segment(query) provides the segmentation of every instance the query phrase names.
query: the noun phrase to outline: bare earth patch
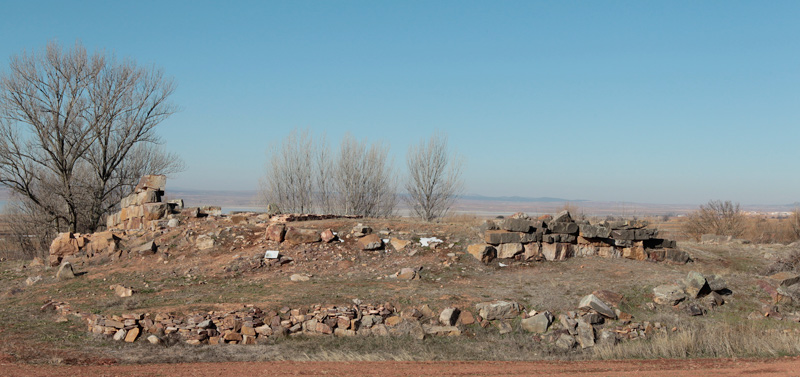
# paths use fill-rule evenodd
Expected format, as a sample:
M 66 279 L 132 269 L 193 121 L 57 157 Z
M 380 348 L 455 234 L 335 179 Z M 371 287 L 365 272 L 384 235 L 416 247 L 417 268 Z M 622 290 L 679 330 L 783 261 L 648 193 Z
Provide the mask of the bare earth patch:
M 61 366 L 10 364 L 0 363 L 0 374 L 6 376 L 66 376 L 85 375 L 108 376 L 202 376 L 235 375 L 291 375 L 314 376 L 318 375 L 335 376 L 369 376 L 378 375 L 386 377 L 399 376 L 618 376 L 668 376 L 672 377 L 693 376 L 796 376 L 800 363 L 798 357 L 762 360 L 701 359 L 689 360 L 650 360 L 592 361 L 490 362 L 449 361 L 445 362 L 255 362 L 127 365 L 95 366 Z

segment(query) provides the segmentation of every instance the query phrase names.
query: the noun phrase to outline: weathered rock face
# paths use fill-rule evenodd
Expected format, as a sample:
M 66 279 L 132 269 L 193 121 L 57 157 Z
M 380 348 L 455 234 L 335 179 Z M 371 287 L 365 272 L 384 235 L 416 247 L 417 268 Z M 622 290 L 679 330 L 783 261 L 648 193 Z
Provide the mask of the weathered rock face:
M 587 311 L 592 310 L 602 315 L 607 318 L 614 319 L 618 318 L 615 311 L 608 305 L 599 298 L 593 294 L 590 294 L 581 299 L 579 305 L 579 309 L 585 310 Z
M 575 339 L 572 335 L 568 334 L 561 334 L 557 339 L 555 343 L 555 346 L 562 349 L 567 350 L 574 348 L 576 344 L 576 340 Z
M 646 229 L 647 223 L 642 221 L 605 221 L 595 224 L 582 221 L 578 222 L 574 221 L 568 211 L 563 211 L 554 217 L 543 217 L 538 220 L 515 216 L 502 220 L 487 220 L 480 226 L 485 243 L 494 246 L 498 252 L 498 258 L 504 259 L 561 261 L 573 257 L 598 256 L 608 258 L 616 258 L 623 257 L 636 260 L 644 260 L 663 261 L 682 264 L 689 260 L 688 253 L 674 249 L 677 244 L 673 241 L 657 238 L 658 233 L 657 229 Z M 524 252 L 520 252 L 518 244 L 522 244 Z
M 62 233 L 58 235 L 51 244 L 49 259 L 49 264 L 54 267 L 59 265 L 67 257 L 75 255 L 81 255 L 91 257 L 99 253 L 116 251 L 120 240 L 120 239 L 111 232 L 106 231 L 92 234 Z
M 481 317 L 486 320 L 508 319 L 512 319 L 516 317 L 520 314 L 520 307 L 518 303 L 505 301 L 496 301 L 494 302 L 489 302 L 479 303 L 475 305 Z
M 459 308 L 452 307 L 448 307 L 443 310 L 440 314 L 439 318 L 439 322 L 443 325 L 448 326 L 454 326 L 458 319 L 460 312 Z
M 267 240 L 278 242 L 283 242 L 286 232 L 286 228 L 285 224 L 270 224 L 265 231 L 265 236 Z
M 521 242 L 521 234 L 517 232 L 511 232 L 500 230 L 493 230 L 485 232 L 485 237 L 484 241 L 489 244 L 493 245 L 497 245 L 505 243 L 517 243 Z
M 197 250 L 205 250 L 213 248 L 216 244 L 216 240 L 213 237 L 206 234 L 202 234 L 196 238 L 195 242 L 195 246 Z
M 383 242 L 381 238 L 376 234 L 368 234 L 358 239 L 358 246 L 363 250 L 378 250 L 383 248 Z
M 530 220 L 524 219 L 516 219 L 511 218 L 504 220 L 501 226 L 502 229 L 513 232 L 518 232 L 529 233 L 532 228 L 532 224 Z
M 75 276 L 72 265 L 68 262 L 64 262 L 64 263 L 60 265 L 59 269 L 55 277 L 59 280 L 63 280 L 75 278 Z
M 521 253 L 525 250 L 521 243 L 507 243 L 499 245 L 497 254 L 498 258 L 512 258 L 516 255 Z
M 395 250 L 401 251 L 405 249 L 412 243 L 408 240 L 404 240 L 397 238 L 392 237 L 394 238 L 391 238 L 390 242 L 392 246 Z
M 673 284 L 668 284 L 662 285 L 653 288 L 654 297 L 654 301 L 659 304 L 672 306 L 677 304 L 687 298 L 686 294 L 681 286 Z
M 132 288 L 130 288 L 117 284 L 110 286 L 109 288 L 114 291 L 116 296 L 121 297 L 130 297 L 132 296 L 134 292 Z
M 166 183 L 166 177 L 162 175 L 146 175 L 141 178 L 133 193 L 123 198 L 120 203 L 120 211 L 108 216 L 106 225 L 108 229 L 141 229 L 147 227 L 155 227 L 159 221 L 168 220 L 173 211 L 181 211 L 183 207 L 183 200 L 174 200 L 167 203 L 162 202 Z
M 542 312 L 544 313 L 539 313 L 531 317 L 527 318 L 521 320 L 521 326 L 525 331 L 542 334 L 548 330 L 551 323 L 553 319 L 552 315 L 548 312 Z
M 769 276 L 769 278 L 777 283 L 777 285 L 785 287 L 791 286 L 800 283 L 800 275 L 793 272 L 787 271 L 783 271 Z
M 594 347 L 595 343 L 595 330 L 591 323 L 583 320 L 579 320 L 577 327 L 577 334 L 578 332 L 577 340 L 581 347 L 581 348 L 585 348 Z
M 320 234 L 317 230 L 311 229 L 305 229 L 290 227 L 286 231 L 285 238 L 285 242 L 292 244 L 297 244 L 312 243 L 321 242 Z
M 468 246 L 467 252 L 473 256 L 477 259 L 484 263 L 488 263 L 497 257 L 497 252 L 495 248 L 491 245 L 487 244 L 476 244 Z
M 707 293 L 710 291 L 705 278 L 702 274 L 696 271 L 690 271 L 687 276 L 685 280 L 686 287 L 685 287 L 684 291 L 688 294 L 690 298 L 697 298 L 702 293 Z
M 329 243 L 336 239 L 336 236 L 331 229 L 325 229 L 320 235 L 321 240 L 326 243 Z
M 50 254 L 50 266 L 58 266 L 63 258 L 63 257 L 77 254 L 80 250 L 78 242 L 73 233 L 60 233 L 51 244 L 49 252 Z
M 402 268 L 399 272 L 395 274 L 395 277 L 402 280 L 411 280 L 420 279 L 420 275 L 419 272 L 422 268 Z

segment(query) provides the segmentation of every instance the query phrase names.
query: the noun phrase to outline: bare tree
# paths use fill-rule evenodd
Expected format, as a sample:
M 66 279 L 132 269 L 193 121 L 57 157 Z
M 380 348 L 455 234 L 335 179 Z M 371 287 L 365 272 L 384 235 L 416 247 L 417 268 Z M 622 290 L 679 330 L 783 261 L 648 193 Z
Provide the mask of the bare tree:
M 282 144 L 269 152 L 269 160 L 266 173 L 262 181 L 262 194 L 267 204 L 274 203 L 278 205 L 282 211 L 304 213 L 311 211 L 313 205 L 315 180 L 314 176 L 315 170 L 313 164 L 317 161 L 314 157 L 314 142 L 309 130 L 300 132 L 295 129 L 283 140 Z
M 327 139 L 324 134 L 320 142 L 315 142 L 316 158 L 315 186 L 316 192 L 316 202 L 319 213 L 331 214 L 336 212 L 336 208 L 334 180 L 332 176 L 334 173 L 334 160 L 328 143 L 323 141 Z
M 0 78 L 0 184 L 9 188 L 41 215 L 47 216 L 58 230 L 65 224 L 69 231 L 92 232 L 102 225 L 102 218 L 115 203 L 111 200 L 130 184 L 132 178 L 126 175 L 126 167 L 139 164 L 136 159 L 166 155 L 153 146 L 160 141 L 154 131 L 155 127 L 177 110 L 168 100 L 175 88 L 174 84 L 158 69 L 138 67 L 132 60 L 117 61 L 114 56 L 101 53 L 89 54 L 79 42 L 69 51 L 52 42 L 42 52 L 13 56 L 7 73 Z M 182 163 L 178 160 L 161 165 L 167 171 L 181 170 Z M 149 148 L 150 154 L 136 154 Z M 152 166 L 156 160 L 145 163 Z
M 684 232 L 697 240 L 704 234 L 713 234 L 726 236 L 739 237 L 745 232 L 745 217 L 740 208 L 740 204 L 729 201 L 713 200 L 705 204 L 700 206 L 699 210 L 689 214 L 683 226 Z
M 339 197 L 338 203 L 343 214 L 370 217 L 385 217 L 393 214 L 397 204 L 397 197 L 396 190 L 397 184 L 391 162 L 388 158 L 388 149 L 379 143 L 355 140 L 350 134 L 346 134 L 341 143 L 335 179 L 335 186 Z
M 396 180 L 387 157 L 387 151 L 381 144 L 358 141 L 348 134 L 342 140 L 337 156 L 333 155 L 324 138 L 315 140 L 308 130 L 301 132 L 295 130 L 283 140 L 282 144 L 269 152 L 266 170 L 261 182 L 261 194 L 264 204 L 276 203 L 282 211 L 304 213 L 314 210 L 324 213 L 331 213 L 368 216 L 387 216 L 393 213 L 396 203 Z
M 446 215 L 459 195 L 463 190 L 463 182 L 461 175 L 463 164 L 463 160 L 448 150 L 448 140 L 446 136 L 439 134 L 434 134 L 427 140 L 422 140 L 419 144 L 411 146 L 408 151 L 407 158 L 408 177 L 405 187 L 408 193 L 407 200 L 413 213 L 426 221 L 432 221 Z

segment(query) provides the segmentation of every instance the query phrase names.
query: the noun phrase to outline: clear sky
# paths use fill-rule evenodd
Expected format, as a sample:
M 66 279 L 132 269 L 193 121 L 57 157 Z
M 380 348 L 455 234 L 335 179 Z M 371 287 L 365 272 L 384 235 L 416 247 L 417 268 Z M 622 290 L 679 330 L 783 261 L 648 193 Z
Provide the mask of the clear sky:
M 190 168 L 168 183 L 168 188 L 220 190 L 255 190 L 265 162 L 267 149 L 297 127 L 326 134 L 334 146 L 344 133 L 388 143 L 400 171 L 408 145 L 438 130 L 448 133 L 451 143 L 465 158 L 466 193 L 653 203 L 703 203 L 711 199 L 733 200 L 746 204 L 782 204 L 800 201 L 800 1 L 374 1 L 0 1 L 0 71 L 5 71 L 10 55 L 42 48 L 52 39 L 68 46 L 79 40 L 91 50 L 102 48 L 145 65 L 159 65 L 179 83 L 173 101 L 183 109 L 159 126 L 167 148 L 183 157 Z

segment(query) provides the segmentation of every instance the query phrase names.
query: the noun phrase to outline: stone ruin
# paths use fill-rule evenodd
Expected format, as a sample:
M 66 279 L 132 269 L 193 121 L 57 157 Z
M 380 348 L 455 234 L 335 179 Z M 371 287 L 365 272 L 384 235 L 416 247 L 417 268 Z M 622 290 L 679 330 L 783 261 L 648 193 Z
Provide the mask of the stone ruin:
M 107 219 L 107 229 L 140 229 L 145 227 L 149 222 L 162 220 L 175 210 L 182 210 L 182 201 L 180 200 L 167 203 L 161 202 L 164 195 L 166 182 L 166 176 L 162 175 L 147 175 L 142 177 L 135 188 L 133 193 L 123 198 L 120 203 L 120 211 L 109 215 Z
M 472 245 L 468 249 L 469 253 L 486 264 L 495 258 L 512 259 L 524 261 L 537 260 L 558 261 L 573 257 L 598 256 L 608 258 L 625 258 L 637 260 L 667 261 L 682 264 L 689 260 L 689 254 L 677 249 L 676 241 L 658 238 L 658 229 L 647 229 L 647 222 L 638 220 L 618 221 L 604 221 L 593 224 L 587 221 L 574 221 L 568 211 L 563 211 L 554 217 L 531 219 L 520 213 L 507 219 L 497 220 L 488 220 L 483 224 L 482 229 L 485 243 Z
M 112 254 L 120 252 L 121 235 L 129 231 L 153 230 L 176 227 L 187 218 L 192 218 L 221 215 L 221 207 L 215 206 L 184 208 L 183 200 L 170 200 L 166 202 L 161 201 L 165 194 L 166 176 L 162 175 L 144 175 L 134 189 L 133 193 L 123 198 L 120 203 L 120 210 L 107 217 L 107 230 L 91 234 L 69 233 L 60 233 L 51 244 L 49 252 L 49 265 L 57 266 L 68 257 L 77 256 L 89 258 L 101 254 Z M 157 246 L 153 241 L 126 251 L 142 255 L 155 253 Z

